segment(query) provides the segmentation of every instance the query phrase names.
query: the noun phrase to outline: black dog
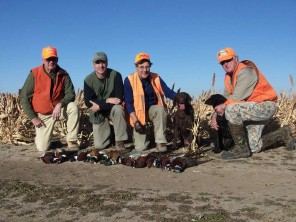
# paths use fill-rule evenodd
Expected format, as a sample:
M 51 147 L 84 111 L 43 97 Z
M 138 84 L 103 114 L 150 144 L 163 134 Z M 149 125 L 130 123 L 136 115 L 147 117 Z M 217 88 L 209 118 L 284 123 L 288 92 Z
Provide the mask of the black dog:
M 173 147 L 176 148 L 178 139 L 180 139 L 181 143 L 181 146 L 190 146 L 193 140 L 193 135 L 192 130 L 194 123 L 194 110 L 191 104 L 191 97 L 185 92 L 178 92 L 174 99 L 173 106 L 173 107 L 177 106 L 177 111 L 175 112 L 174 119 L 174 140 Z
M 234 147 L 234 143 L 228 124 L 228 122 L 225 117 L 225 113 L 221 116 L 217 115 L 216 119 L 218 126 L 218 130 L 214 130 L 211 137 L 212 137 L 214 143 L 214 147 L 213 151 L 214 153 L 218 153 L 222 151 L 223 150 L 229 150 L 233 145 Z M 214 94 L 209 97 L 205 102 L 205 104 L 210 105 L 214 106 L 212 107 L 214 108 L 218 105 L 219 105 L 223 103 L 227 100 L 223 95 L 218 94 Z

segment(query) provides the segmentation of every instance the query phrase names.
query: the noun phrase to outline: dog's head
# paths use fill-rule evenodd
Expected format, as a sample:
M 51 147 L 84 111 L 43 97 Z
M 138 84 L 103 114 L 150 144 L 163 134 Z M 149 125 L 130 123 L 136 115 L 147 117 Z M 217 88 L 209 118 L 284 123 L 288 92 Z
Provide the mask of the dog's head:
M 178 92 L 175 97 L 174 100 L 173 105 L 174 107 L 177 106 L 177 109 L 180 110 L 184 110 L 188 107 L 191 106 L 191 101 L 192 99 L 188 93 L 184 92 Z
M 226 102 L 227 99 L 224 96 L 220 94 L 214 94 L 210 96 L 205 102 L 205 104 L 210 105 L 212 105 L 213 108 L 217 107 L 216 106 Z

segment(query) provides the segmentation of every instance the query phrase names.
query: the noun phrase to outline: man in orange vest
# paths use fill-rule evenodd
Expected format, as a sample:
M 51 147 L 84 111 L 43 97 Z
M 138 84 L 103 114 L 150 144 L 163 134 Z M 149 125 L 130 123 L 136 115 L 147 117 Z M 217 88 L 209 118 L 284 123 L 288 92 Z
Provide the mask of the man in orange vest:
M 135 152 L 140 152 L 146 150 L 150 142 L 146 132 L 147 124 L 150 120 L 153 124 L 154 128 L 154 136 L 156 144 L 156 151 L 161 152 L 167 151 L 165 133 L 167 121 L 167 117 L 165 97 L 173 100 L 176 95 L 176 93 L 167 86 L 165 82 L 161 79 L 159 75 L 150 71 L 152 65 L 150 57 L 147 53 L 140 53 L 136 55 L 135 62 L 136 71 L 125 78 L 124 85 L 124 92 L 126 107 L 129 117 L 129 122 L 133 129 L 133 133 L 135 149 Z
M 224 95 L 227 99 L 225 102 L 215 107 L 215 111 L 217 115 L 223 115 L 225 110 L 225 116 L 228 122 L 235 145 L 230 151 L 224 151 L 220 156 L 225 159 L 247 158 L 253 153 L 259 152 L 277 142 L 284 142 L 288 150 L 295 149 L 295 141 L 291 135 L 289 127 L 285 126 L 276 131 L 266 135 L 262 136 L 262 131 L 267 122 L 273 117 L 277 109 L 276 100 L 277 102 L 277 97 L 276 92 L 253 62 L 248 60 L 240 61 L 234 50 L 230 48 L 224 48 L 217 53 L 218 61 L 226 72 L 224 80 L 225 88 Z M 214 114 L 211 123 L 212 127 L 217 130 L 219 128 Z
M 36 131 L 35 144 L 40 154 L 44 154 L 50 147 L 53 128 L 57 120 L 67 119 L 67 141 L 69 150 L 74 151 L 78 149 L 77 136 L 79 124 L 79 110 L 75 102 L 75 93 L 73 85 L 69 75 L 65 70 L 58 66 L 58 57 L 56 48 L 50 46 L 42 49 L 42 61 L 43 65 L 33 68 L 27 78 L 21 91 L 21 104 L 25 113 L 34 125 Z

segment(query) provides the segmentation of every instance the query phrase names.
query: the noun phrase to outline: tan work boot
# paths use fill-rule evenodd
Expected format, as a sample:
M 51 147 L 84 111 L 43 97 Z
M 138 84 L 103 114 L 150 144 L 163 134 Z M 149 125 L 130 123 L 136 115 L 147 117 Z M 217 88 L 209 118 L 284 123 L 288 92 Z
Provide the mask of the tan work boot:
M 120 150 L 125 149 L 124 142 L 122 141 L 116 141 L 116 145 L 115 146 L 117 150 Z
M 167 151 L 167 147 L 165 143 L 157 143 L 156 146 L 158 152 L 166 152 Z
M 68 147 L 63 150 L 68 151 L 74 151 L 72 152 L 77 151 L 79 150 L 79 146 L 77 142 L 78 141 L 67 141 L 67 143 Z

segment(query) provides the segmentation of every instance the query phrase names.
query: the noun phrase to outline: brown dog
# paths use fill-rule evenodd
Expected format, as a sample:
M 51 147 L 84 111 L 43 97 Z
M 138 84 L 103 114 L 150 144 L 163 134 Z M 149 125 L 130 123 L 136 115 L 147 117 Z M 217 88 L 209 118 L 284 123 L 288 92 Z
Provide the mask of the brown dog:
M 177 143 L 178 139 L 180 139 L 182 148 L 184 146 L 190 146 L 192 142 L 193 138 L 193 134 L 191 129 L 193 128 L 194 122 L 194 110 L 191 104 L 191 98 L 188 93 L 184 92 L 178 92 L 174 99 L 173 106 L 178 108 L 177 109 L 176 113 L 175 111 L 174 120 L 174 140 L 173 147 L 177 149 Z

